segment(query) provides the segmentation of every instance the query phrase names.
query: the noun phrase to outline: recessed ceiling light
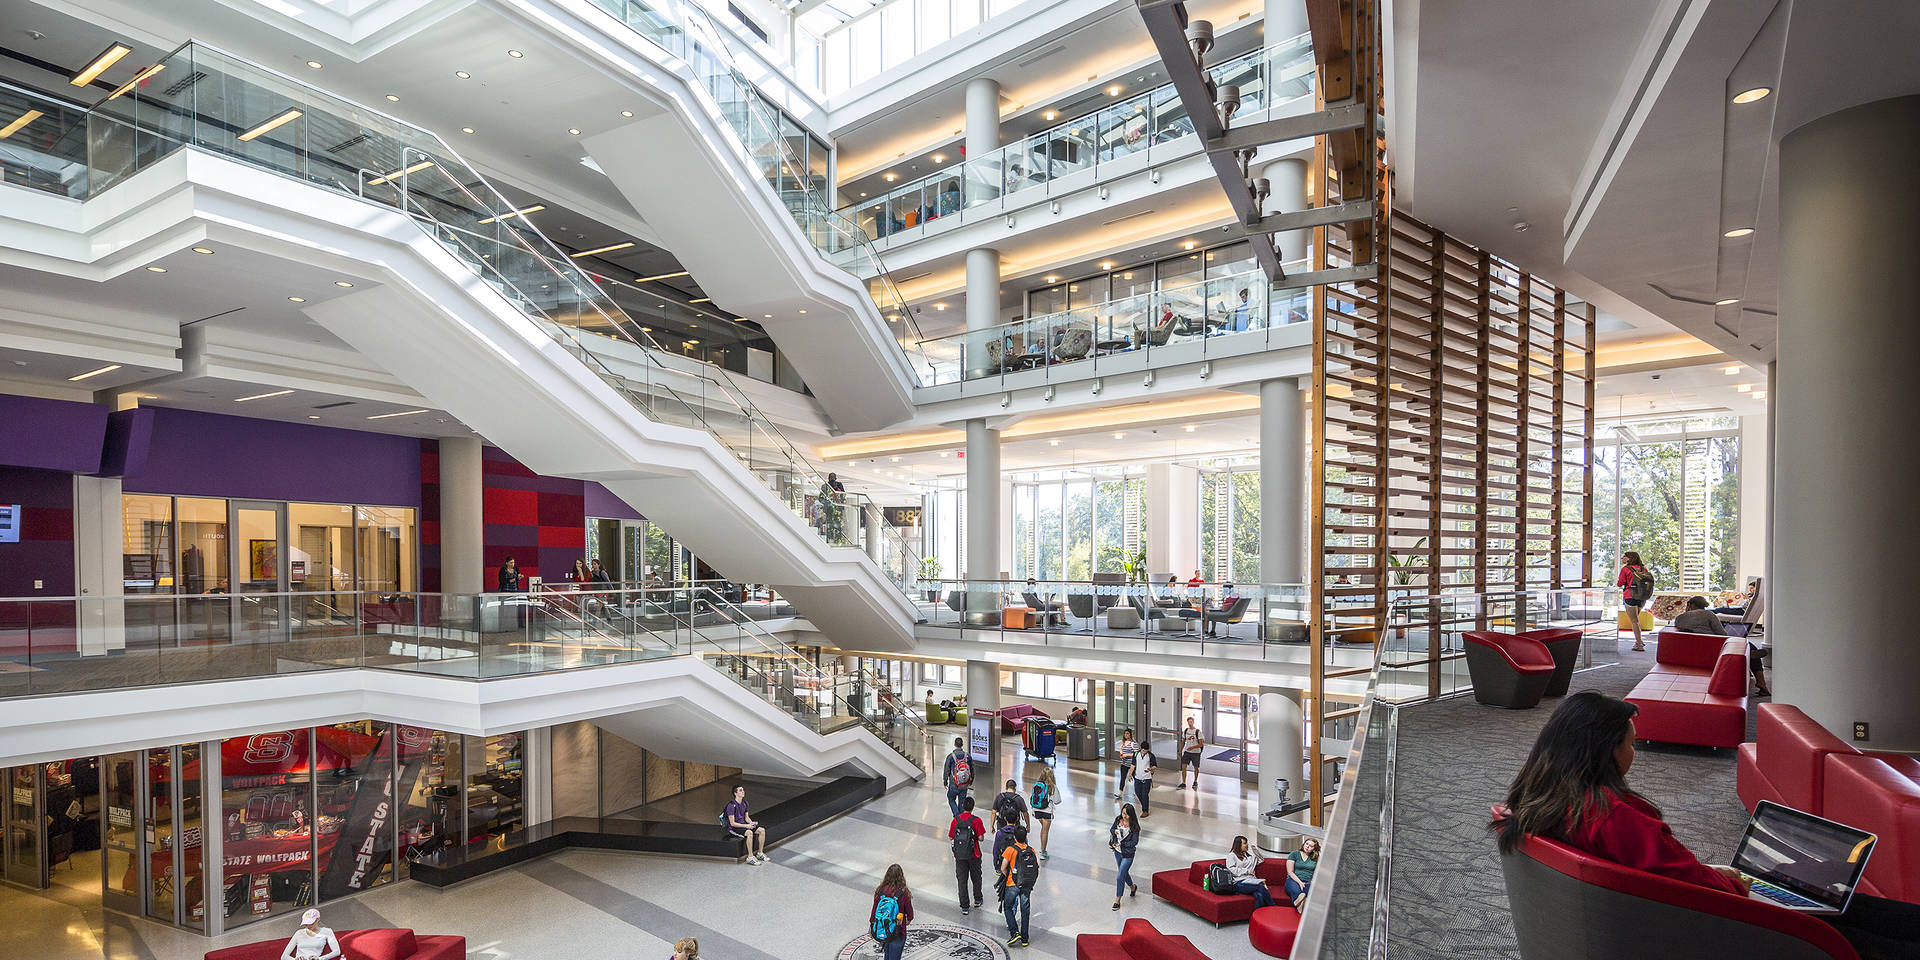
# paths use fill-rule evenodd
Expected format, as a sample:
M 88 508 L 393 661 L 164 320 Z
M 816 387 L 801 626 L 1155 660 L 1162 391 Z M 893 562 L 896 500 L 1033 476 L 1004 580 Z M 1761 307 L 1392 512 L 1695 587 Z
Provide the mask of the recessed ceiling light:
M 1190 250 L 1196 246 L 1196 241 L 1192 240 L 1183 241 L 1182 247 L 1183 249 Z
M 344 288 L 350 288 L 355 285 L 351 282 L 343 280 L 338 280 L 334 282 L 336 286 Z
M 318 420 L 322 418 L 318 415 L 308 415 L 306 419 L 313 420 Z
M 144 269 L 150 272 L 161 274 L 167 273 L 167 268 L 156 266 L 149 266 Z
M 111 364 L 71 377 L 67 378 L 69 382 L 76 382 L 113 371 L 121 368 L 122 364 Z
M 805 315 L 809 311 L 802 309 L 797 312 L 801 315 Z
M 1723 298 L 1715 301 L 1715 306 L 1724 306 L 1737 304 L 1740 302 L 1740 298 Z
M 1743 383 L 1735 386 L 1735 391 L 1741 393 L 1747 393 L 1752 391 L 1754 385 L 1750 383 Z
M 302 303 L 306 302 L 306 298 L 297 296 L 289 296 L 287 299 L 291 302 L 298 303 Z
M 1723 235 L 1726 238 L 1735 239 L 1749 236 L 1755 232 L 1753 228 L 1749 227 L 1741 227 L 1726 231 Z
M 314 60 L 309 60 L 305 62 L 307 66 L 315 70 L 322 69 L 323 65 L 320 61 Z
M 1767 395 L 1767 391 L 1753 391 L 1751 395 L 1754 399 L 1759 400 L 1765 399 Z
M 25 126 L 45 115 L 41 110 L 27 110 L 23 114 L 0 129 L 0 139 L 8 138 Z
M 637 282 L 650 282 L 681 277 L 689 275 L 689 271 L 682 271 L 668 274 L 637 278 Z
M 468 72 L 463 70 L 455 71 L 455 76 L 460 79 L 470 79 L 472 75 Z
M 427 413 L 427 409 L 413 409 L 408 410 L 369 416 L 365 419 L 372 420 L 376 420 Z
M 772 319 L 774 315 L 770 314 L 764 314 L 764 319 Z
M 631 118 L 635 116 L 634 112 L 630 110 L 622 110 L 621 115 L 626 118 Z
M 1113 434 L 1113 439 L 1117 440 L 1124 439 L 1125 433 L 1123 432 L 1117 432 Z
M 1196 431 L 1196 426 L 1191 424 L 1184 427 L 1185 431 L 1190 433 Z
M 630 248 L 636 245 L 634 241 L 626 241 L 589 250 L 577 252 L 569 255 L 574 258 L 578 258 Z
M 684 341 L 686 345 L 690 346 L 694 346 L 699 345 L 701 341 L 697 339 L 691 339 Z
M 193 247 L 192 252 L 205 255 L 212 255 L 215 251 L 209 248 L 203 247 Z
M 861 198 L 865 198 L 869 195 L 867 194 L 869 193 L 863 192 L 859 194 Z
M 889 458 L 891 462 L 900 462 L 901 457 L 897 456 L 893 456 Z
M 1736 364 L 1723 368 L 1723 374 L 1728 375 L 1736 375 L 1744 368 L 1740 365 Z
M 1119 96 L 1121 93 L 1123 88 L 1119 85 L 1115 84 L 1108 87 L 1106 92 L 1111 96 Z
M 1100 263 L 1100 268 L 1104 270 L 1111 270 L 1113 266 L 1113 261 L 1104 261 Z
M 517 59 L 525 57 L 524 55 L 520 50 L 511 49 L 506 52 L 511 57 Z
M 898 176 L 897 173 L 889 172 L 884 175 L 884 179 L 888 182 L 893 182 L 897 180 Z
M 391 93 L 384 96 L 390 102 L 400 102 L 400 96 Z
M 1043 279 L 1044 282 L 1051 283 L 1055 282 L 1059 279 L 1057 275 L 1046 275 Z
M 470 135 L 475 133 L 474 128 L 470 127 L 462 127 L 461 129 L 462 133 Z
M 84 87 L 92 83 L 102 73 L 127 55 L 132 52 L 130 47 L 118 42 L 114 42 L 92 60 L 89 64 L 70 79 L 70 84 L 77 87 Z
M 291 389 L 283 389 L 281 390 L 258 394 L 240 398 L 236 398 L 234 402 L 247 402 L 260 399 L 282 396 L 294 393 L 295 391 Z
M 948 308 L 944 302 L 937 302 L 933 305 L 936 311 L 943 311 Z
M 241 134 L 237 139 L 241 142 L 250 141 L 300 117 L 304 114 L 300 109 L 290 108 L 278 114 Z
M 577 136 L 581 135 L 581 130 L 577 128 L 569 128 L 567 132 L 571 135 Z
M 944 154 L 940 153 L 934 153 L 931 158 L 934 163 L 943 163 L 946 159 Z
M 1765 86 L 1758 86 L 1743 91 L 1737 94 L 1731 99 L 1734 104 L 1749 104 L 1764 99 L 1771 94 L 1772 88 Z
M 1043 119 L 1047 121 L 1051 121 L 1055 119 L 1058 114 L 1054 111 L 1048 110 L 1043 113 Z
M 950 455 L 947 451 L 940 451 L 938 455 L 942 458 L 946 458 Z

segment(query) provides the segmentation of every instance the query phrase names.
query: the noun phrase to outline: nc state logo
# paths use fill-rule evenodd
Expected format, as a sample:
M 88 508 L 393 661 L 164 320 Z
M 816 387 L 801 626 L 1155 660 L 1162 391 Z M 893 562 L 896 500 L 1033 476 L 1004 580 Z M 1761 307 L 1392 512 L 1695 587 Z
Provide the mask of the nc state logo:
M 247 745 L 242 758 L 251 763 L 273 764 L 282 762 L 292 758 L 295 752 L 291 733 L 278 733 L 255 735 L 248 738 Z

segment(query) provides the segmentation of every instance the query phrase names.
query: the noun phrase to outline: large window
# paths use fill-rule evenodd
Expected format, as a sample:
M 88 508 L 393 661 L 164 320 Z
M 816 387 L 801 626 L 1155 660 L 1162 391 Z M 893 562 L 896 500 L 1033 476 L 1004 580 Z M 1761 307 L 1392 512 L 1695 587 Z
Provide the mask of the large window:
M 227 499 L 125 493 L 123 497 L 123 580 L 126 593 L 216 594 L 229 592 L 235 579 L 268 590 L 278 589 L 278 558 L 284 557 L 289 590 L 313 594 L 312 603 L 324 604 L 328 595 L 352 591 L 411 592 L 417 588 L 416 508 L 312 503 L 286 503 L 286 543 L 278 542 L 273 508 L 250 504 L 235 510 Z M 236 513 L 247 548 L 237 557 L 231 551 L 230 513 Z
M 1738 588 L 1739 502 L 1739 440 L 1736 419 L 1724 415 L 1604 424 L 1598 430 L 1595 452 L 1594 577 L 1608 583 L 1624 551 L 1637 551 L 1654 572 L 1659 588 L 1692 591 L 1724 590 Z
M 1199 529 L 1202 576 L 1216 582 L 1258 582 L 1260 575 L 1260 476 L 1257 462 L 1233 460 L 1203 467 L 1198 476 L 1200 510 Z
M 1016 479 L 1012 488 L 1014 577 L 1047 580 L 1089 581 L 1096 574 L 1123 574 L 1125 560 L 1143 550 L 1145 479 L 1113 468 L 1028 475 Z

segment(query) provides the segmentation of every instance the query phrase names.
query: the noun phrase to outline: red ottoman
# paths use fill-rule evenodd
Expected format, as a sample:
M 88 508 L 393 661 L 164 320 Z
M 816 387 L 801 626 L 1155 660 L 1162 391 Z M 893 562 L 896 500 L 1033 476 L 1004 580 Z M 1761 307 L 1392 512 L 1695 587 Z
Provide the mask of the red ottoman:
M 1300 914 L 1292 906 L 1276 905 L 1256 909 L 1251 916 L 1248 929 L 1251 944 L 1255 949 L 1268 956 L 1285 958 L 1290 955 L 1300 921 Z

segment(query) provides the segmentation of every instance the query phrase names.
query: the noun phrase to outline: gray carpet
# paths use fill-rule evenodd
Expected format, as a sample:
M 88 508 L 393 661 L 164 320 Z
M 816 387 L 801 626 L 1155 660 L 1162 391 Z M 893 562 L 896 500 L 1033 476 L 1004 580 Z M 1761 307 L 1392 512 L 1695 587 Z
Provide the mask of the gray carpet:
M 1450 960 L 1468 954 L 1477 958 L 1519 958 L 1497 852 L 1487 828 L 1489 805 L 1500 799 L 1557 701 L 1550 698 L 1534 711 L 1507 711 L 1475 704 L 1469 696 L 1404 709 L 1400 718 L 1396 773 L 1397 798 L 1391 885 L 1389 957 L 1393 960 Z M 1729 750 L 1642 743 L 1628 778 L 1630 784 L 1661 808 L 1678 838 L 1705 861 L 1724 863 L 1730 858 L 1748 818 L 1735 793 L 1735 754 Z M 1653 652 L 1631 653 L 1623 645 L 1619 662 L 1575 674 L 1570 690 L 1593 689 L 1623 697 L 1652 666 Z

